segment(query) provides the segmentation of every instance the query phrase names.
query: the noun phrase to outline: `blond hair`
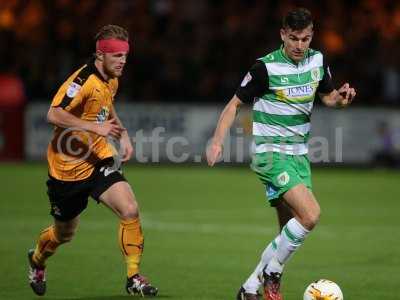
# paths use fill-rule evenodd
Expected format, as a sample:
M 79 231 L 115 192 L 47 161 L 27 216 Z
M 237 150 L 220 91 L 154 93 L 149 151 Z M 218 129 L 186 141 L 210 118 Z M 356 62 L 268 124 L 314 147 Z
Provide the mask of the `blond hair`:
M 129 40 L 129 35 L 127 30 L 122 27 L 115 25 L 110 24 L 102 27 L 95 36 L 95 41 L 106 39 L 113 39 L 111 38 L 127 41 Z

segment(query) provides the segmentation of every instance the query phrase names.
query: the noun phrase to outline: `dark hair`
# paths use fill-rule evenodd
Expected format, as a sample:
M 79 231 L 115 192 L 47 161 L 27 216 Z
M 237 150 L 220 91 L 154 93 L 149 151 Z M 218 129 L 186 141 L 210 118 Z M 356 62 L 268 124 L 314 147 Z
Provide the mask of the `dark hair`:
M 310 25 L 313 25 L 312 15 L 311 15 L 310 11 L 304 8 L 296 8 L 288 13 L 283 19 L 282 24 L 283 28 L 289 28 L 293 30 L 301 30 L 306 28 Z
M 101 40 L 104 39 L 109 39 L 113 38 L 121 40 L 128 41 L 129 39 L 129 35 L 126 29 L 123 28 L 117 25 L 110 25 L 112 24 L 103 26 L 95 36 L 95 41 Z

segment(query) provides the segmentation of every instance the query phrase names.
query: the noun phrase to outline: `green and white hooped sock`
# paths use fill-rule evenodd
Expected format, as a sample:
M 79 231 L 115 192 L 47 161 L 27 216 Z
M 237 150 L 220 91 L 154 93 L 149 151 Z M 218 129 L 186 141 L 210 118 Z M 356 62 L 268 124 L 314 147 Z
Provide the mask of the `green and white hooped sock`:
M 280 235 L 280 241 L 277 249 L 274 256 L 271 260 L 266 269 L 266 273 L 269 274 L 272 272 L 282 273 L 283 266 L 292 255 L 303 243 L 306 237 L 310 231 L 306 229 L 294 218 L 291 218 L 288 222 L 283 228 Z

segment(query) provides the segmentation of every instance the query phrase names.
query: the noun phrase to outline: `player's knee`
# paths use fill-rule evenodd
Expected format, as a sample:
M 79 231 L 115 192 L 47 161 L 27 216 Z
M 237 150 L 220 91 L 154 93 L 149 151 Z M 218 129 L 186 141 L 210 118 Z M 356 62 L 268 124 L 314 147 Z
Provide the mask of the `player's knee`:
M 123 220 L 130 220 L 135 219 L 139 216 L 138 209 L 136 203 L 132 203 L 128 205 L 120 212 L 120 218 Z
M 302 218 L 302 225 L 308 230 L 312 230 L 318 223 L 320 218 L 320 214 L 321 212 L 319 207 L 316 208 L 308 212 L 307 215 Z
M 71 242 L 75 234 L 75 231 L 68 231 L 64 232 L 58 233 L 57 238 L 60 243 L 66 243 Z
M 60 236 L 59 242 L 63 244 L 72 241 L 73 237 L 74 236 L 62 236 L 61 238 Z

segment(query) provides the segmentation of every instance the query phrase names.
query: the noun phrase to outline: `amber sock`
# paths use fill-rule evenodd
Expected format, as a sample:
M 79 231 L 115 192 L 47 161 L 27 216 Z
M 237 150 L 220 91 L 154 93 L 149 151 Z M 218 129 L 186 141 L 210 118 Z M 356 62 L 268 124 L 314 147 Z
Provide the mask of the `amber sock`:
M 121 220 L 119 230 L 119 242 L 121 250 L 125 258 L 127 266 L 127 274 L 128 278 L 134 275 L 139 273 L 139 269 L 140 261 L 143 250 L 143 244 L 144 240 L 142 232 L 139 218 L 134 219 L 126 221 Z
M 58 246 L 62 243 L 58 241 L 55 235 L 54 228 L 54 226 L 50 226 L 41 232 L 39 239 L 37 243 L 35 251 L 32 258 L 33 262 L 38 266 L 43 267 L 45 267 L 45 263 L 48 258 L 54 254 Z

